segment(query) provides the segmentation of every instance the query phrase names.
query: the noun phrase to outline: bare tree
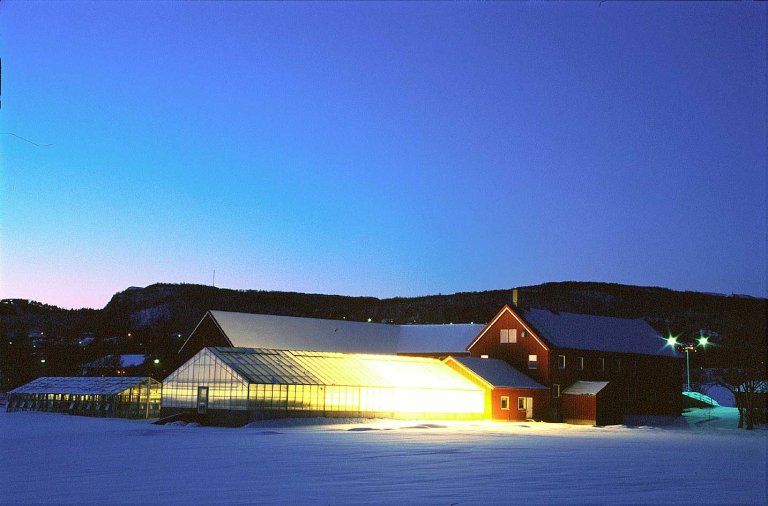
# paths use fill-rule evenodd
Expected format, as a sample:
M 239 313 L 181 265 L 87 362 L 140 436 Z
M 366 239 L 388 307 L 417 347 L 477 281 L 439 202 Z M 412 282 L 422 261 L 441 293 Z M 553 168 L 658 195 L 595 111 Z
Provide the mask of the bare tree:
M 730 391 L 734 396 L 739 414 L 738 428 L 744 428 L 752 430 L 756 422 L 764 422 L 764 417 L 758 416 L 758 399 L 766 394 L 764 392 L 767 384 L 766 377 L 766 365 L 763 357 L 752 356 L 744 367 L 717 368 L 714 375 L 715 382 Z

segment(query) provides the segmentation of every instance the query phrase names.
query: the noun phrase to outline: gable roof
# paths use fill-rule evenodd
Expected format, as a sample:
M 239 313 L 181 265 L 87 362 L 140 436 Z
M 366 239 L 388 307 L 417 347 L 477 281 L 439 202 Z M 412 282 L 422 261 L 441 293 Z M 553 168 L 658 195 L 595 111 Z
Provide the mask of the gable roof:
M 522 312 L 522 317 L 538 331 L 539 335 L 557 347 L 561 348 L 654 355 L 662 355 L 674 357 L 680 356 L 648 323 L 641 319 L 628 319 L 561 312 L 557 313 L 541 309 L 529 309 Z
M 445 390 L 459 390 L 480 391 L 479 387 L 438 359 L 406 356 L 305 351 L 244 348 L 210 347 L 207 349 L 249 383 L 262 384 L 271 384 L 365 386 L 399 388 L 423 388 Z
M 599 381 L 578 381 L 562 391 L 562 394 L 579 395 L 595 395 L 598 393 L 609 384 L 609 382 Z
M 154 383 L 158 383 L 157 381 L 147 377 L 124 377 L 40 377 L 9 392 L 9 394 L 66 394 L 89 395 L 114 395 L 134 386 L 145 383 L 149 380 Z
M 461 353 L 465 346 L 484 326 L 477 324 L 399 325 L 272 315 L 255 314 L 212 310 L 205 316 L 212 318 L 231 347 L 325 351 L 332 352 L 390 354 L 405 353 Z
M 538 383 L 513 367 L 503 360 L 487 358 L 471 357 L 451 357 L 445 360 L 452 360 L 460 364 L 473 373 L 495 388 L 547 389 L 548 388 Z
M 470 350 L 504 313 L 509 313 L 529 331 L 530 335 L 546 348 L 559 348 L 667 356 L 678 358 L 682 356 L 673 348 L 667 345 L 667 341 L 661 336 L 643 319 L 629 319 L 562 312 L 557 313 L 542 309 L 527 309 L 513 308 L 506 304 L 466 349 Z

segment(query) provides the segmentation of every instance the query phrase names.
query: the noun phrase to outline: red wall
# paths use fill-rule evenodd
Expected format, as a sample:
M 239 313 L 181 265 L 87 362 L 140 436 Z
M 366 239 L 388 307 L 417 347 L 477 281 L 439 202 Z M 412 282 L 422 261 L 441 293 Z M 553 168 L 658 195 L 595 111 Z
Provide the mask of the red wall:
M 505 309 L 497 320 L 487 329 L 479 340 L 473 344 L 469 351 L 471 356 L 476 357 L 487 355 L 491 358 L 504 360 L 521 372 L 545 386 L 549 385 L 549 352 L 529 331 L 527 336 L 522 337 L 522 331 L 526 329 L 515 316 Z M 500 343 L 500 329 L 517 329 L 517 343 Z M 534 370 L 528 368 L 528 357 L 531 353 L 537 355 L 538 368 Z
M 578 421 L 595 423 L 597 415 L 596 404 L 597 400 L 596 396 L 588 395 L 575 395 L 567 394 L 562 396 L 561 402 L 562 416 L 564 421 L 578 422 Z
M 545 418 L 549 407 L 549 390 L 540 390 L 505 388 L 495 388 L 491 393 L 491 415 L 493 420 L 514 421 L 522 421 L 526 420 L 526 410 L 518 410 L 518 397 L 533 397 L 533 418 L 537 420 L 541 420 Z M 501 396 L 509 396 L 509 410 L 501 410 Z

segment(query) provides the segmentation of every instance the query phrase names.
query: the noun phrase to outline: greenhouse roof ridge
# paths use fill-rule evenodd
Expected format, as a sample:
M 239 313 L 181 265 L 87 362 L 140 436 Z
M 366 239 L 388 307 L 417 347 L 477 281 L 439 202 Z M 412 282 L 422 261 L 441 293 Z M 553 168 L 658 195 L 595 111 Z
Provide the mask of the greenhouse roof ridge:
M 363 386 L 397 388 L 423 388 L 469 390 L 475 391 L 480 388 L 438 359 L 421 357 L 359 353 L 321 352 L 309 350 L 283 350 L 252 348 L 207 347 L 210 352 L 249 383 L 333 386 Z
M 10 391 L 9 394 L 67 394 L 90 395 L 113 395 L 139 384 L 157 380 L 147 377 L 40 377 L 28 383 Z

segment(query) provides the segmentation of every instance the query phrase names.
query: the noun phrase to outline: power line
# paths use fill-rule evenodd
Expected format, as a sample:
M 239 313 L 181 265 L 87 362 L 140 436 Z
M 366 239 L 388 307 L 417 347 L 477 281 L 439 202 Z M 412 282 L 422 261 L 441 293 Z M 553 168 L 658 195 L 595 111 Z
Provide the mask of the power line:
M 54 145 L 50 143 L 48 144 L 39 144 L 28 139 L 18 135 L 12 132 L 0 132 L 0 135 L 10 135 L 15 137 L 19 139 L 34 145 L 38 147 L 48 147 Z

